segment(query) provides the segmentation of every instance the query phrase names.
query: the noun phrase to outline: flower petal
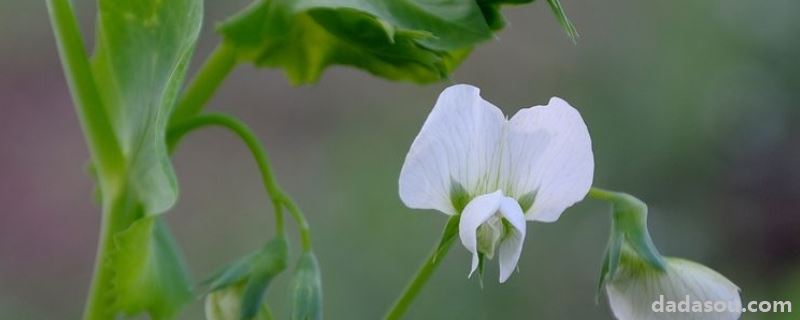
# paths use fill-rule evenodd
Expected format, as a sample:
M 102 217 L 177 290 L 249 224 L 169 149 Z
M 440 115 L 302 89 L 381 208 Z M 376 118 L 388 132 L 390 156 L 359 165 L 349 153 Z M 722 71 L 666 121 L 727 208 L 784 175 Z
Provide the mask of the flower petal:
M 501 201 L 504 197 L 500 190 L 496 192 L 479 196 L 470 201 L 464 209 L 459 222 L 459 235 L 463 245 L 466 249 L 472 253 L 472 262 L 470 276 L 477 269 L 479 261 L 479 256 L 477 246 L 477 230 L 479 226 L 485 222 L 499 210 L 501 205 Z
M 402 200 L 409 208 L 424 209 L 435 209 L 450 215 L 458 213 L 452 203 L 450 194 L 453 189 L 452 182 L 456 182 L 473 195 L 486 193 L 494 190 L 484 190 L 488 179 L 487 172 L 497 166 L 499 154 L 497 150 L 501 140 L 505 117 L 499 109 L 480 97 L 478 88 L 466 85 L 455 85 L 444 90 L 413 143 L 406 157 L 399 179 L 399 192 Z
M 634 319 L 638 320 L 693 319 L 702 319 L 721 320 L 738 319 L 742 310 L 738 287 L 719 273 L 705 266 L 690 261 L 667 257 L 667 272 L 660 272 L 635 266 L 631 268 L 622 267 L 616 277 L 606 285 L 606 289 L 611 309 L 616 318 L 622 320 Z M 686 300 L 688 295 L 689 301 L 686 305 L 687 310 L 681 311 L 679 303 Z M 724 304 L 725 311 L 714 310 L 716 303 L 720 308 Z M 669 302 L 674 302 L 672 311 L 668 306 Z M 657 313 L 653 308 L 660 309 Z M 704 310 L 692 309 L 696 307 Z
M 505 197 L 501 200 L 500 207 L 500 211 L 502 215 L 513 227 L 505 237 L 500 244 L 499 251 L 500 278 L 498 282 L 503 283 L 508 279 L 515 269 L 519 260 L 521 254 L 526 232 L 526 223 L 524 214 L 518 202 L 512 198 Z
M 535 196 L 532 206 L 524 209 L 528 220 L 551 222 L 556 221 L 565 209 L 584 198 L 592 184 L 594 168 L 594 162 L 589 132 L 579 112 L 562 99 L 553 97 L 547 106 L 538 106 L 520 110 L 511 119 L 508 126 L 508 141 L 503 150 L 503 158 L 501 169 L 501 179 L 507 184 L 504 188 L 507 194 L 520 198 L 529 195 Z

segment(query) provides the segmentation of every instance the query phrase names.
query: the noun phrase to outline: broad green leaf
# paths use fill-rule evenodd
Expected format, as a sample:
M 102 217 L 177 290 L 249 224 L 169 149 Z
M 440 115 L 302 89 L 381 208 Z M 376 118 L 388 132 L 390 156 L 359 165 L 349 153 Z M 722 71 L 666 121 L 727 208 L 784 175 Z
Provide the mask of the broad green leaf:
M 173 319 L 182 306 L 192 298 L 188 277 L 176 246 L 161 216 L 146 216 L 137 220 L 126 230 L 114 236 L 115 249 L 108 262 L 115 273 L 113 284 L 113 300 L 115 308 L 129 315 L 134 315 L 144 311 L 148 312 L 153 319 Z
M 222 24 L 219 29 L 228 43 L 236 48 L 240 59 L 254 62 L 258 66 L 283 68 L 292 84 L 314 83 L 327 67 L 333 65 L 350 65 L 391 80 L 404 80 L 422 83 L 444 79 L 452 72 L 477 44 L 493 37 L 493 33 L 506 25 L 499 8 L 504 4 L 529 4 L 532 0 L 277 0 L 258 0 L 250 7 Z M 547 0 L 559 20 L 573 39 L 576 34 L 558 0 Z
M 163 213 L 175 203 L 177 195 L 176 181 L 165 144 L 165 134 L 167 123 L 185 74 L 186 68 L 198 36 L 202 20 L 202 0 L 99 0 L 96 52 L 93 62 L 93 73 L 97 81 L 104 105 L 107 110 L 125 158 L 125 177 L 128 181 L 119 183 L 129 185 L 147 214 Z
M 253 61 L 256 65 L 283 68 L 292 83 L 299 84 L 316 81 L 324 69 L 331 65 L 351 65 L 388 79 L 428 82 L 444 79 L 466 56 L 475 44 L 491 38 L 493 34 L 485 19 L 480 6 L 473 0 L 432 1 L 428 0 L 259 0 L 239 15 L 223 23 L 219 29 L 229 43 L 237 48 L 242 59 Z

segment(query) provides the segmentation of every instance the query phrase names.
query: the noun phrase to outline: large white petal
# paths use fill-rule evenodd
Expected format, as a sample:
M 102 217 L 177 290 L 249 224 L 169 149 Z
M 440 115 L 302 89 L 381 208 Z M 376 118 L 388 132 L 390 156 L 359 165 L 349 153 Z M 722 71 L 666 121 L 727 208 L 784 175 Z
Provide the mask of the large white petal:
M 500 210 L 501 202 L 505 196 L 499 191 L 492 193 L 479 196 L 470 201 L 464 209 L 459 222 L 459 235 L 462 243 L 465 248 L 472 253 L 472 262 L 470 276 L 477 269 L 479 262 L 479 255 L 477 245 L 477 230 L 479 226 L 485 222 L 496 213 Z
M 519 199 L 529 193 L 535 194 L 535 200 L 530 208 L 526 208 L 526 219 L 547 222 L 556 221 L 565 209 L 584 198 L 592 184 L 594 168 L 594 161 L 589 132 L 579 112 L 562 99 L 555 97 L 550 100 L 548 105 L 522 109 L 513 116 L 508 125 L 508 142 L 503 148 L 503 156 L 501 169 L 501 179 L 506 184 L 502 187 L 506 194 Z
M 741 303 L 738 287 L 719 273 L 705 266 L 686 260 L 671 258 L 667 258 L 667 272 L 660 272 L 640 267 L 626 268 L 622 265 L 616 277 L 606 285 L 606 289 L 611 309 L 616 318 L 622 320 L 669 320 L 673 319 L 690 320 L 725 320 L 738 319 L 741 313 Z M 660 295 L 664 295 L 664 302 L 671 301 L 678 303 L 686 300 L 686 296 L 690 296 L 689 312 L 680 312 L 670 313 L 653 311 L 654 302 L 660 301 Z M 713 303 L 722 302 L 733 311 L 717 312 L 691 312 L 691 308 L 694 301 L 701 301 L 704 305 L 706 301 Z
M 473 196 L 496 190 L 486 190 L 490 178 L 487 172 L 497 166 L 499 155 L 498 149 L 501 139 L 505 118 L 499 109 L 480 97 L 478 88 L 466 85 L 454 85 L 444 90 L 411 147 L 406 157 L 399 179 L 399 192 L 402 200 L 409 208 L 424 209 L 435 209 L 447 214 L 457 214 L 450 199 L 451 181 L 459 182 Z M 496 176 L 490 182 L 495 183 Z
M 512 228 L 502 241 L 499 248 L 499 260 L 500 270 L 499 274 L 501 283 L 505 282 L 515 270 L 521 254 L 526 231 L 526 221 L 524 215 L 517 201 L 512 198 L 505 197 L 501 200 L 500 207 L 500 211 L 502 215 L 510 224 Z

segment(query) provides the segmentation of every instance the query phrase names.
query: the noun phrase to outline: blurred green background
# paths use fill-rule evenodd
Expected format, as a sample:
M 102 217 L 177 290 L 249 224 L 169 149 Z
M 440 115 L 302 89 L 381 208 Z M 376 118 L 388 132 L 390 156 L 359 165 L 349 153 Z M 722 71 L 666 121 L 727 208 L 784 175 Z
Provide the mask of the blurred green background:
M 563 33 L 544 2 L 505 9 L 510 24 L 497 38 L 479 47 L 452 78 L 452 83 L 471 83 L 483 88 L 483 96 L 511 114 L 521 107 L 546 103 L 553 94 L 567 99 L 582 112 L 592 134 L 596 159 L 596 185 L 635 193 L 651 206 L 651 232 L 662 253 L 693 259 L 720 271 L 741 287 L 744 300 L 790 300 L 800 309 L 800 46 L 799 0 L 563 1 L 563 3 L 581 35 L 576 45 Z M 405 209 L 397 195 L 397 178 L 406 152 L 445 83 L 423 86 L 387 82 L 341 66 L 328 71 L 317 85 L 293 88 L 278 70 L 256 70 L 246 65 L 233 73 L 209 108 L 232 113 L 246 120 L 265 142 L 280 180 L 308 214 L 323 272 L 327 319 L 376 319 L 382 315 L 438 238 L 445 215 Z M 92 200 L 92 183 L 85 173 L 87 154 L 58 60 L 43 1 L 0 1 L 0 319 L 79 319 L 90 280 L 99 222 L 99 210 Z M 467 280 L 469 254 L 456 246 L 410 311 L 408 319 L 610 319 L 604 296 L 595 304 L 595 288 L 608 230 L 608 212 L 603 204 L 584 202 L 569 209 L 556 224 L 531 223 L 519 271 L 504 285 L 496 284 L 496 263 L 491 263 L 483 289 L 475 279 Z M 167 216 L 197 280 L 235 258 L 260 246 L 273 232 L 270 207 L 246 148 L 225 131 L 210 130 L 190 135 L 175 157 L 181 188 L 181 201 Z M 206 1 L 206 23 L 193 70 L 218 41 L 213 24 L 248 4 L 238 1 Z M 286 274 L 270 288 L 268 299 L 282 320 L 286 316 Z M 89 0 L 75 1 L 86 37 L 91 38 L 95 4 Z M 201 319 L 202 307 L 199 300 L 184 312 L 182 319 Z M 743 319 L 796 319 L 796 315 L 746 314 Z

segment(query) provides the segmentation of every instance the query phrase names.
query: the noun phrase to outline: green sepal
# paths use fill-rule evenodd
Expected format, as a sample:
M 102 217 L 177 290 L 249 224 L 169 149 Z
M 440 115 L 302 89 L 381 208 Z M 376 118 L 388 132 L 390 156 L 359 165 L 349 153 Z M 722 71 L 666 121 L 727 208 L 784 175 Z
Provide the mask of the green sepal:
M 287 268 L 288 246 L 286 240 L 283 236 L 279 236 L 266 244 L 262 249 L 231 264 L 204 282 L 209 285 L 208 292 L 214 292 L 240 286 L 241 291 L 240 319 L 244 320 L 257 319 L 263 307 L 263 297 L 270 282 Z
M 647 228 L 647 219 L 648 209 L 646 204 L 640 200 L 628 194 L 620 193 L 615 199 L 612 206 L 615 232 L 624 235 L 625 244 L 631 247 L 632 250 L 653 267 L 659 270 L 665 270 L 666 266 L 664 259 L 658 251 L 654 244 Z
M 229 320 L 238 319 L 241 312 L 241 301 L 245 288 L 245 282 L 241 282 L 230 286 L 223 289 L 212 292 L 207 295 L 205 301 L 205 312 L 206 320 Z M 271 309 L 264 303 L 261 303 L 258 313 L 251 320 L 273 320 Z
M 451 242 L 455 240 L 455 237 L 458 233 L 459 229 L 460 215 L 452 215 L 448 220 L 442 234 L 434 256 L 432 261 L 435 262 L 444 254 L 449 247 Z
M 249 274 L 251 266 L 251 262 L 258 253 L 254 253 L 244 257 L 232 263 L 200 283 L 201 286 L 208 286 L 206 293 L 228 287 L 240 282 L 246 278 Z
M 290 320 L 322 320 L 322 315 L 323 297 L 322 292 L 321 273 L 316 256 L 311 252 L 304 252 L 299 259 L 290 286 L 291 312 Z
M 521 196 L 518 200 L 518 202 L 523 212 L 527 212 L 533 205 L 535 201 L 537 195 L 536 191 L 531 191 Z
M 173 319 L 178 313 L 183 305 L 191 300 L 190 281 L 184 264 L 162 216 L 145 216 L 135 221 L 125 230 L 114 236 L 114 250 L 107 262 L 114 273 L 111 292 L 114 308 L 128 315 L 135 315 L 146 311 L 152 319 Z
M 458 215 L 462 212 L 471 199 L 472 197 L 466 189 L 456 180 L 451 178 L 450 196 L 451 204 L 455 210 Z
M 597 298 L 604 285 L 616 275 L 624 250 L 627 255 L 637 256 L 640 261 L 657 271 L 666 271 L 666 262 L 655 246 L 647 228 L 647 220 L 648 208 L 644 202 L 626 193 L 609 193 L 608 201 L 612 203 L 612 218 L 610 235 L 600 273 L 597 290 Z

